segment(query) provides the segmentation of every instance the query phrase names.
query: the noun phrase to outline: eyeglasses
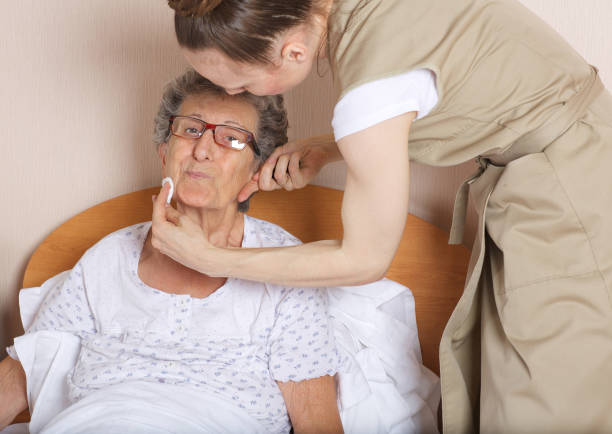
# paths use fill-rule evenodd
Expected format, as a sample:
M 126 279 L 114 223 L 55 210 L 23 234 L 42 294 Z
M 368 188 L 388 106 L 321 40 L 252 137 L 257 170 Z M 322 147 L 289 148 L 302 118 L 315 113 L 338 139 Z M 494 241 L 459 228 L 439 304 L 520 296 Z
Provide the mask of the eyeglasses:
M 221 146 L 237 150 L 243 150 L 247 144 L 251 146 L 255 154 L 259 156 L 260 152 L 255 142 L 254 135 L 247 130 L 232 126 L 220 124 L 214 124 L 206 122 L 198 118 L 187 116 L 171 116 L 169 120 L 171 133 L 175 136 L 188 139 L 200 139 L 206 130 L 212 130 L 214 139 L 217 144 Z

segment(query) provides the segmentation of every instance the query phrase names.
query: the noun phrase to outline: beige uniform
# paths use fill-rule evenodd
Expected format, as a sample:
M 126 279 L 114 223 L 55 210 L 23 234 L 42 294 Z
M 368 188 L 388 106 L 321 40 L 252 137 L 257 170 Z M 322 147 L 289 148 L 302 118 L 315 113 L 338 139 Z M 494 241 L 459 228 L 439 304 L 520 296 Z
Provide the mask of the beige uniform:
M 331 14 L 329 38 L 330 57 L 339 97 L 360 84 L 424 67 L 436 73 L 439 103 L 428 115 L 413 124 L 410 135 L 410 154 L 412 160 L 443 167 L 478 158 L 482 170 L 459 193 L 451 239 L 460 239 L 462 214 L 468 185 L 480 218 L 465 290 L 447 326 L 440 345 L 444 433 L 473 432 L 612 432 L 612 99 L 591 67 L 553 30 L 514 0 L 338 0 Z

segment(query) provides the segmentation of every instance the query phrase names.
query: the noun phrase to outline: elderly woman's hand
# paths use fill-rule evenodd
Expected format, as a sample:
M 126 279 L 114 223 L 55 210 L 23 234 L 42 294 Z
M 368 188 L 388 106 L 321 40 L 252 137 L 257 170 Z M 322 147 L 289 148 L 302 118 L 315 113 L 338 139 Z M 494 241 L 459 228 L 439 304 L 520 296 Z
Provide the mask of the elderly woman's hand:
M 334 140 L 332 135 L 324 135 L 311 138 L 294 141 L 277 148 L 260 169 L 253 179 L 258 182 L 259 190 L 267 191 L 279 189 L 291 190 L 304 187 L 312 180 L 325 164 L 342 159 L 341 155 Z
M 207 235 L 200 226 L 187 216 L 181 213 L 166 202 L 170 190 L 168 182 L 162 188 L 159 195 L 153 198 L 153 206 L 151 236 L 152 246 L 162 253 L 185 266 L 214 277 L 219 276 L 211 274 L 215 266 L 208 258 L 212 257 L 213 250 L 218 249 L 209 242 Z

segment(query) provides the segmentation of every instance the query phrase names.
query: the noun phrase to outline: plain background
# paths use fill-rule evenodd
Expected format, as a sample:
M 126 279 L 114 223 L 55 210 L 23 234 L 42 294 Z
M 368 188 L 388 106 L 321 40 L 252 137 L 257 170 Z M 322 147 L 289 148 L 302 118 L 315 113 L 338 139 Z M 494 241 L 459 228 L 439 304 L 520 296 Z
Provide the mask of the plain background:
M 55 228 L 67 219 L 93 205 L 115 196 L 158 184 L 160 180 L 158 157 L 151 142 L 152 120 L 157 108 L 163 85 L 187 67 L 177 48 L 173 31 L 172 13 L 165 0 L 22 0 L 18 2 L 5 1 L 0 20 L 0 102 L 1 141 L 0 179 L 0 353 L 18 331 L 17 294 L 27 261 L 37 245 Z M 612 88 L 612 0 L 521 0 L 530 8 L 560 32 L 589 62 L 598 66 L 605 84 Z M 452 204 L 457 187 L 473 170 L 473 163 L 467 163 L 457 167 L 435 168 L 413 165 L 411 180 L 411 212 L 445 229 L 449 229 Z M 286 96 L 290 119 L 290 139 L 331 132 L 330 123 L 335 98 L 328 69 L 323 63 L 318 74 L 314 72 L 306 83 Z M 337 163 L 325 169 L 316 180 L 318 184 L 342 189 L 345 173 L 343 163 Z M 472 216 L 465 244 L 470 244 L 474 223 Z

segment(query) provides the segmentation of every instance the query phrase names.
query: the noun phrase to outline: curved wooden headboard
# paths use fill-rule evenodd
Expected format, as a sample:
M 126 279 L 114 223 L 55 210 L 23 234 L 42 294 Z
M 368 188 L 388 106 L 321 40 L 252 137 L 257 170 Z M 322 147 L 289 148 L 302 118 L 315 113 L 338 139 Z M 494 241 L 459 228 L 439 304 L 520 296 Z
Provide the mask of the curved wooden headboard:
M 462 291 L 469 258 L 469 250 L 462 246 L 451 246 L 447 244 L 448 234 L 433 225 L 413 216 L 409 216 L 398 252 L 386 276 L 408 286 L 415 296 L 417 320 L 424 364 L 435 372 L 439 374 L 438 347 L 443 329 Z M 34 252 L 26 268 L 23 283 L 24 288 L 38 286 L 50 277 L 73 266 L 87 249 L 104 236 L 120 228 L 151 219 L 152 207 L 151 196 L 159 192 L 158 186 L 117 197 L 92 207 L 68 220 L 49 235 Z M 306 242 L 324 239 L 340 239 L 342 232 L 340 214 L 342 191 L 316 186 L 310 186 L 291 192 L 282 191 L 259 193 L 252 198 L 249 215 L 276 223 Z

